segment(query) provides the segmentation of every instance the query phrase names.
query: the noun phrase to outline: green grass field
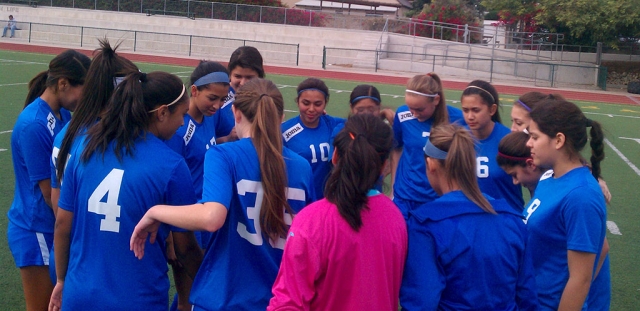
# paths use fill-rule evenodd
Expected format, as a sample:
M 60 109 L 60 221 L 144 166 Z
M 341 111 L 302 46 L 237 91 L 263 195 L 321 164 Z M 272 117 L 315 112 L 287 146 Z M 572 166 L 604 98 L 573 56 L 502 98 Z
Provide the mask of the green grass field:
M 637 210 L 640 197 L 635 191 L 640 188 L 640 150 L 640 106 L 613 105 L 594 102 L 576 102 L 589 117 L 603 124 L 608 141 L 605 151 L 607 156 L 603 164 L 603 174 L 613 195 L 613 199 L 608 208 L 608 220 L 616 223 L 621 235 L 607 232 L 611 247 L 612 301 L 611 310 L 640 310 L 640 269 L 636 263 L 640 250 L 640 214 Z M 46 70 L 48 63 L 53 56 L 40 54 L 0 51 L 0 231 L 2 235 L 0 243 L 0 292 L 1 310 L 24 310 L 24 302 L 19 274 L 7 245 L 6 234 L 8 220 L 6 214 L 12 202 L 14 186 L 14 179 L 11 159 L 10 142 L 11 131 L 18 115 L 22 109 L 27 92 L 27 82 L 40 71 Z M 348 112 L 348 99 L 351 90 L 360 83 L 350 81 L 324 80 L 331 90 L 327 113 L 345 117 Z M 288 119 L 296 115 L 295 86 L 305 78 L 279 75 L 268 75 L 280 88 L 285 99 Z M 382 94 L 383 105 L 393 108 L 403 104 L 404 86 L 375 84 Z M 186 81 L 193 68 L 144 63 L 138 63 L 139 68 L 145 72 L 158 70 L 170 72 L 178 75 Z M 500 99 L 506 106 L 500 110 L 504 123 L 510 126 L 510 105 L 518 97 L 514 95 L 503 95 Z M 460 91 L 446 90 L 446 94 L 449 104 L 459 107 Z

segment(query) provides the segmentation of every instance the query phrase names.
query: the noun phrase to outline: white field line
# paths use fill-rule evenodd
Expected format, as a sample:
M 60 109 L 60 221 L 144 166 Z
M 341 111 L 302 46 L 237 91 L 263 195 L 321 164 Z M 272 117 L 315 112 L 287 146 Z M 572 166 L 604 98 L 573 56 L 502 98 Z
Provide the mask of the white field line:
M 604 141 L 608 146 L 612 148 L 629 167 L 639 176 L 640 176 L 640 169 L 637 167 L 612 144 L 609 140 L 605 138 Z
M 618 227 L 615 223 L 616 222 L 610 221 L 606 221 L 606 223 L 607 229 L 612 233 L 610 234 L 618 235 L 622 235 Z
M 12 133 L 14 131 L 12 130 L 9 130 L 5 131 L 0 131 L 0 134 Z
M 0 64 L 13 64 L 17 63 L 22 64 L 31 64 L 44 65 L 48 65 L 48 63 L 34 62 L 24 61 L 16 60 L 4 59 L 0 59 Z
M 28 83 L 10 83 L 8 84 L 0 84 L 0 87 L 12 86 L 23 85 L 28 85 Z
M 640 105 L 640 100 L 639 100 L 632 96 L 628 95 L 626 95 L 626 96 L 638 105 Z
M 632 116 L 613 114 L 600 113 L 588 112 L 583 112 L 586 114 L 601 115 L 611 117 L 611 118 L 616 117 L 622 117 L 627 118 L 640 119 L 640 116 Z M 403 98 L 405 94 L 380 94 L 381 96 L 385 96 L 390 97 L 395 99 L 398 98 Z M 277 85 L 277 87 L 281 89 L 286 88 L 295 88 L 298 86 L 286 85 Z M 352 92 L 348 90 L 329 89 L 331 91 L 337 93 Z M 455 104 L 461 102 L 458 100 L 445 100 L 448 102 Z
M 0 153 L 1 152 L 7 151 L 7 149 L 0 149 Z

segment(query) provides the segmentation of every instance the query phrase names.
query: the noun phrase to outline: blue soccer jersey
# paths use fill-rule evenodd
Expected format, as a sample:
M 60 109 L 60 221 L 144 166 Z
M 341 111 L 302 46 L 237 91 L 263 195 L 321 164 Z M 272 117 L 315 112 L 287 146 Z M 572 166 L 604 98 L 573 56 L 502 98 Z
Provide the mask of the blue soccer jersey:
M 63 310 L 166 310 L 168 305 L 168 292 L 169 286 L 167 263 L 162 245 L 168 231 L 163 227 L 155 244 L 146 243 L 144 259 L 138 260 L 129 249 L 129 242 L 134 228 L 150 207 L 159 204 L 179 205 L 192 204 L 196 201 L 185 160 L 168 148 L 165 143 L 148 132 L 145 138 L 136 140 L 134 156 L 126 155 L 119 162 L 113 151 L 114 143 L 110 145 L 104 155 L 95 153 L 87 162 L 78 162 L 79 157 L 72 157 L 66 171 L 59 204 L 60 208 L 73 213 L 73 222 L 70 240 L 69 260 L 63 295 Z
M 504 171 L 497 163 L 498 146 L 502 138 L 511 132 L 509 128 L 499 123 L 494 123 L 494 128 L 490 135 L 485 139 L 478 141 L 476 145 L 476 173 L 479 185 L 482 192 L 496 199 L 505 199 L 518 213 L 522 212 L 524 205 L 524 200 L 522 194 L 522 186 L 513 184 L 513 178 Z
M 527 244 L 527 229 L 522 220 L 521 214 L 515 211 L 503 200 L 488 199 L 497 214 L 489 214 L 472 202 L 460 191 L 452 191 L 433 201 L 425 204 L 412 211 L 408 224 L 409 244 L 407 259 L 400 294 L 400 302 L 403 310 L 537 310 L 536 286 L 532 260 Z
M 11 136 L 11 148 L 15 178 L 14 198 L 8 214 L 9 220 L 18 227 L 28 230 L 44 233 L 53 233 L 55 220 L 52 209 L 46 203 L 38 184 L 42 180 L 50 180 L 51 174 L 50 162 L 55 137 L 70 120 L 71 116 L 70 112 L 64 109 L 60 109 L 60 118 L 58 118 L 47 103 L 38 97 L 22 111 L 17 120 Z
M 309 128 L 305 126 L 298 115 L 282 124 L 282 134 L 285 146 L 298 154 L 307 160 L 311 166 L 314 194 L 313 202 L 324 197 L 324 188 L 326 181 L 331 169 L 330 156 L 330 142 L 334 128 L 346 121 L 344 119 L 326 115 L 320 117 L 318 126 L 315 128 Z
M 197 123 L 188 113 L 184 118 L 184 125 L 180 127 L 171 139 L 166 142 L 168 146 L 182 156 L 185 160 L 190 170 L 196 197 L 199 201 L 202 195 L 202 191 L 204 166 L 204 159 L 206 151 L 212 146 L 216 144 L 215 127 L 213 116 L 208 117 L 204 117 L 202 123 Z
M 222 227 L 218 230 L 206 253 L 192 287 L 190 301 L 194 306 L 194 310 L 265 310 L 272 295 L 271 288 L 276 278 L 283 253 L 285 239 L 280 239 L 274 244 L 262 233 L 259 220 L 263 191 L 257 153 L 251 139 L 246 138 L 238 141 L 215 146 L 206 153 L 205 164 L 203 202 L 218 202 L 228 209 L 227 217 Z M 292 210 L 296 212 L 303 208 L 309 201 L 311 170 L 308 163 L 302 158 L 284 147 L 283 152 L 287 173 L 288 183 L 287 198 Z M 291 224 L 291 216 L 285 215 L 286 222 Z
M 597 182 L 587 167 L 578 167 L 557 178 L 553 177 L 553 171 L 549 171 L 543 175 L 528 206 L 524 212 L 529 232 L 529 245 L 532 250 L 539 301 L 543 310 L 557 310 L 561 296 L 569 277 L 567 254 L 568 250 L 597 254 L 594 265 L 594 273 L 604 241 L 606 226 L 606 208 L 603 195 Z
M 396 148 L 402 148 L 402 154 L 397 165 L 393 188 L 394 199 L 395 198 L 405 201 L 411 201 L 420 204 L 432 201 L 437 197 L 435 192 L 430 185 L 426 175 L 426 168 L 423 149 L 429 137 L 433 121 L 434 120 L 430 119 L 421 122 L 413 116 L 405 104 L 397 109 L 393 125 L 394 136 Z M 449 122 L 464 125 L 464 120 L 461 110 L 451 106 L 447 106 L 449 118 Z M 404 216 L 407 217 L 408 211 L 399 204 L 399 207 Z
M 67 123 L 56 136 L 53 143 L 53 147 L 52 151 L 50 164 L 51 174 L 51 187 L 56 189 L 60 188 L 57 177 L 57 171 L 56 169 L 58 156 L 63 140 L 68 128 L 69 123 Z
M 198 123 L 188 113 L 184 118 L 184 125 L 180 127 L 171 139 L 166 142 L 168 146 L 182 156 L 185 160 L 190 170 L 194 189 L 196 195 L 196 199 L 200 200 L 202 196 L 202 192 L 204 165 L 204 160 L 206 152 L 210 147 L 216 144 L 215 129 L 215 115 L 203 118 L 202 123 Z M 196 231 L 194 233 L 199 244 L 202 248 L 206 248 L 213 233 Z M 174 228 L 177 232 L 181 230 Z
M 213 115 L 215 127 L 215 137 L 221 137 L 228 136 L 231 132 L 235 125 L 235 121 L 231 107 L 235 99 L 235 91 L 231 86 L 229 89 L 228 98 L 223 104 L 220 110 Z
M 587 298 L 587 310 L 592 311 L 606 311 L 610 310 L 611 294 L 611 279 L 609 257 L 607 253 L 599 273 L 593 281 Z

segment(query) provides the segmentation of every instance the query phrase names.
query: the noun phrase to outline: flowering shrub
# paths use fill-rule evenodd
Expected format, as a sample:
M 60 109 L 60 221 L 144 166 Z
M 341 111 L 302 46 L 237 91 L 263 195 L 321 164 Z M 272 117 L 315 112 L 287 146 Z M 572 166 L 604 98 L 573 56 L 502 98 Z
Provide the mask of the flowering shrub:
M 429 5 L 426 4 L 422 12 L 412 18 L 413 23 L 404 27 L 409 29 L 403 29 L 400 32 L 418 36 L 438 38 L 445 40 L 453 40 L 464 41 L 465 24 L 471 27 L 477 27 L 480 23 L 475 14 L 474 9 L 467 5 L 465 0 L 435 0 Z M 481 34 L 475 34 L 471 34 L 471 42 L 479 42 L 481 39 Z M 452 24 L 450 25 L 441 25 L 440 23 Z

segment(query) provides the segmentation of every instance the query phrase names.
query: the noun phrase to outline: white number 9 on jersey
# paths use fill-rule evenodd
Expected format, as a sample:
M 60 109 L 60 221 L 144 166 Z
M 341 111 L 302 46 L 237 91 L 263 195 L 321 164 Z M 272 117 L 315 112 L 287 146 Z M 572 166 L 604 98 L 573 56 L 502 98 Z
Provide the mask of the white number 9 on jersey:
M 100 183 L 89 198 L 88 203 L 88 211 L 96 214 L 105 215 L 105 218 L 100 221 L 100 231 L 119 232 L 119 223 L 117 219 L 120 215 L 121 206 L 118 205 L 118 199 L 124 171 L 119 169 L 113 169 Z M 102 202 L 102 201 L 106 194 L 106 202 Z

